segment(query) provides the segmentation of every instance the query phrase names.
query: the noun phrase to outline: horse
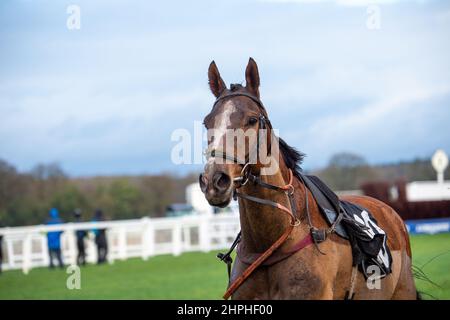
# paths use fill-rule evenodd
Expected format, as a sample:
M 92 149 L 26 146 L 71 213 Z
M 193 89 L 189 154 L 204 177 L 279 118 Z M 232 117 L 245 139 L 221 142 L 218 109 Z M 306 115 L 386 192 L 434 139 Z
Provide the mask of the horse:
M 217 99 L 211 111 L 204 119 L 205 129 L 214 131 L 214 135 L 208 135 L 207 160 L 204 170 L 199 177 L 200 188 L 211 206 L 226 207 L 238 192 L 241 235 L 238 250 L 232 269 L 227 292 L 223 298 L 242 299 L 289 299 L 338 300 L 347 298 L 351 288 L 353 299 L 418 299 L 412 271 L 412 256 L 407 229 L 401 218 L 391 207 L 376 199 L 365 196 L 346 196 L 341 198 L 361 206 L 370 211 L 386 234 L 392 258 L 392 272 L 380 280 L 380 285 L 376 288 L 370 287 L 361 272 L 356 272 L 352 262 L 352 254 L 350 242 L 331 231 L 324 242 L 310 246 L 310 235 L 313 228 L 328 228 L 328 224 L 320 212 L 316 201 L 301 179 L 300 168 L 304 155 L 277 136 L 279 154 L 277 160 L 272 152 L 274 132 L 266 111 L 260 99 L 260 78 L 256 62 L 250 57 L 245 73 L 245 85 L 233 84 L 227 87 L 214 61 L 209 65 L 208 74 L 209 89 Z M 250 130 L 267 130 L 267 137 L 262 139 L 246 139 L 249 149 L 266 147 L 268 159 L 277 163 L 276 169 L 268 170 L 267 162 L 263 163 L 258 158 L 252 164 L 246 159 L 237 159 L 237 148 L 222 148 L 226 143 L 226 133 L 230 130 L 242 130 L 245 134 Z M 278 259 L 281 253 L 291 253 Z M 272 258 L 272 263 L 265 263 Z

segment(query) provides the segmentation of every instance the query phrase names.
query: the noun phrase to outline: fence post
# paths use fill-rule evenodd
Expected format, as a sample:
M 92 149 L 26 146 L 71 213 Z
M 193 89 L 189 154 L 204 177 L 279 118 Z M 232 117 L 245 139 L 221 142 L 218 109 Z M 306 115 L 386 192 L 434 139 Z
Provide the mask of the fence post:
M 144 261 L 148 260 L 148 258 L 150 254 L 150 249 L 151 243 L 153 240 L 151 237 L 151 228 L 150 221 L 148 217 L 144 217 L 143 219 L 142 217 L 142 222 L 143 228 L 142 226 L 141 246 L 142 251 L 141 256 Z
M 182 249 L 181 232 L 181 225 L 179 221 L 178 222 L 177 220 L 172 229 L 172 251 L 173 255 L 177 256 L 181 254 Z
M 127 245 L 126 240 L 126 230 L 124 227 L 120 227 L 118 231 L 118 245 L 119 257 L 121 260 L 125 260 L 127 255 L 126 248 Z
M 71 227 L 67 232 L 68 252 L 69 264 L 77 264 L 77 251 L 76 246 L 77 248 L 76 241 L 76 231 L 72 228 L 74 224 L 70 223 L 69 226 Z
M 15 265 L 14 257 L 15 259 L 14 252 L 13 243 L 12 239 L 6 238 L 6 243 L 8 259 L 8 265 L 10 269 L 14 269 Z
M 112 237 L 114 233 L 111 229 L 108 229 L 104 232 L 106 232 L 107 246 L 108 249 L 107 260 L 109 264 L 114 264 L 114 250 L 113 241 Z
M 93 232 L 90 232 L 88 237 L 87 252 L 87 261 L 91 263 L 96 263 L 98 259 L 97 249 L 95 243 L 95 234 L 94 236 Z
M 200 250 L 204 252 L 206 252 L 210 251 L 210 246 L 209 225 L 209 221 L 207 215 L 203 215 L 198 218 L 200 218 L 199 229 L 199 238 Z
M 24 274 L 28 274 L 29 271 L 31 267 L 32 242 L 31 241 L 31 234 L 27 234 L 23 240 L 22 255 L 23 255 L 22 270 Z
M 42 261 L 44 266 L 48 266 L 50 262 L 49 257 L 48 246 L 47 239 L 46 235 L 45 235 L 41 233 L 41 250 L 42 248 L 41 255 Z
M 183 229 L 183 250 L 186 251 L 190 250 L 191 246 L 191 240 L 190 233 L 191 229 L 190 226 L 184 226 Z
M 149 224 L 148 235 L 149 241 L 148 252 L 148 256 L 153 256 L 156 254 L 155 251 L 156 238 L 155 237 L 155 228 L 154 228 L 152 223 Z

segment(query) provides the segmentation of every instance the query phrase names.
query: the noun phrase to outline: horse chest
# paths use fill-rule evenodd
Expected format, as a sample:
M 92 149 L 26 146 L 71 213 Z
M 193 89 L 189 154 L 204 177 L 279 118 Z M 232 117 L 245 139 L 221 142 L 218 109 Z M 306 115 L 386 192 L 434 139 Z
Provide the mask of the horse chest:
M 322 292 L 323 284 L 322 279 L 306 266 L 299 265 L 291 266 L 286 263 L 280 263 L 270 267 L 264 267 L 255 271 L 253 275 L 246 280 L 233 296 L 233 299 L 315 299 Z M 233 275 L 238 275 L 234 271 Z

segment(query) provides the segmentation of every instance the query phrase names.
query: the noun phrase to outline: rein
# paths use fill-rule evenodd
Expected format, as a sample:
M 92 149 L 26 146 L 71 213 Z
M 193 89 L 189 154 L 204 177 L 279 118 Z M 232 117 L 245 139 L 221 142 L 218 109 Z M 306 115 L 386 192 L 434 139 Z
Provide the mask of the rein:
M 248 195 L 235 191 L 234 198 L 238 197 L 261 204 L 271 206 L 289 215 L 291 221 L 288 227 L 280 237 L 263 253 L 256 258 L 250 265 L 228 288 L 223 297 L 224 299 L 228 299 L 253 272 L 257 268 L 267 260 L 287 239 L 295 227 L 299 226 L 301 222 L 296 216 L 296 209 L 294 195 L 294 188 L 292 184 L 293 180 L 293 175 L 291 170 L 289 170 L 290 177 L 289 184 L 282 186 L 277 186 L 265 183 L 258 177 L 248 173 L 247 181 L 251 181 L 259 186 L 273 190 L 283 192 L 288 196 L 291 207 L 292 210 L 277 202 Z M 229 277 L 230 273 L 232 260 L 230 256 L 231 252 L 240 240 L 240 232 L 238 237 L 233 244 L 232 249 L 227 254 L 218 256 L 219 258 L 227 263 L 228 267 Z M 289 252 L 286 257 L 302 249 L 312 243 L 311 234 L 308 234 L 301 242 L 301 246 L 294 252 Z

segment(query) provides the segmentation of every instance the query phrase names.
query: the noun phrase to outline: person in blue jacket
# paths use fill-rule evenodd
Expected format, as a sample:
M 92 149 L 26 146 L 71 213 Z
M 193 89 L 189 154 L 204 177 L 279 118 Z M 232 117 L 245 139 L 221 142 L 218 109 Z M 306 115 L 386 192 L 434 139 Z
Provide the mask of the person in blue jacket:
M 60 237 L 63 231 L 53 231 L 47 233 L 48 246 L 49 252 L 50 263 L 49 267 L 54 268 L 53 258 L 56 258 L 58 262 L 60 268 L 64 268 L 61 251 L 61 244 Z M 51 218 L 47 221 L 47 225 L 51 225 L 60 224 L 64 222 L 59 218 L 59 213 L 56 208 L 52 208 L 49 213 L 50 217 Z

